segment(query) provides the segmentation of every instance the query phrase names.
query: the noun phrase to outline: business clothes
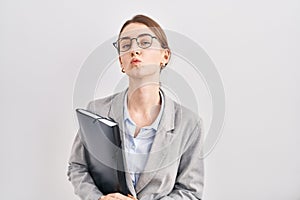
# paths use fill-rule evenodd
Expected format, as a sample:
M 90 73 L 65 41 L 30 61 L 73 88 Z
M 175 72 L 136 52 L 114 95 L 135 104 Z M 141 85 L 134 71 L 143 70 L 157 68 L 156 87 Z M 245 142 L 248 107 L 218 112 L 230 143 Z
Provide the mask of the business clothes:
M 180 199 L 202 199 L 204 176 L 204 169 L 202 157 L 203 132 L 201 119 L 191 111 L 175 102 L 165 95 L 165 102 L 163 113 L 150 152 L 144 171 L 141 173 L 138 182 L 134 188 L 129 172 L 126 173 L 126 179 L 130 192 L 140 200 L 154 200 L 159 199 L 163 200 Z M 87 151 L 81 142 L 77 134 L 73 145 L 69 163 L 68 173 L 69 179 L 72 183 L 76 194 L 80 196 L 82 200 L 98 200 L 103 194 L 97 187 L 94 182 L 90 172 L 97 167 L 98 161 L 91 159 Z M 107 97 L 90 102 L 87 109 L 100 115 L 109 117 L 118 122 L 121 132 L 121 138 L 124 146 L 124 133 L 123 104 L 126 91 Z

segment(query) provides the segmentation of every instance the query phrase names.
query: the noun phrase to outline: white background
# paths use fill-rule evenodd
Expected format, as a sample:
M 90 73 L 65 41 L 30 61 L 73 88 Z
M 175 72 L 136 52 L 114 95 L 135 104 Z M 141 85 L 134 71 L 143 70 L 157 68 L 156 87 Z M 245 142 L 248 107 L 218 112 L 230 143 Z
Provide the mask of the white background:
M 300 200 L 300 130 L 299 126 L 300 112 L 299 106 L 300 96 L 299 92 L 300 78 L 299 61 L 300 31 L 300 2 L 296 0 L 278 1 L 274 0 L 230 1 L 160 1 L 156 0 L 148 1 L 129 0 L 125 1 L 74 1 L 2 0 L 0 6 L 0 87 L 1 91 L 0 106 L 1 136 L 0 199 L 52 200 L 57 199 L 78 199 L 73 193 L 73 189 L 66 176 L 68 158 L 77 127 L 73 107 L 73 91 L 76 79 L 83 62 L 94 49 L 104 41 L 117 33 L 124 22 L 136 14 L 142 13 L 154 18 L 165 28 L 176 31 L 187 36 L 202 46 L 213 60 L 223 80 L 226 97 L 226 119 L 221 138 L 212 152 L 205 160 L 206 174 L 204 200 L 232 200 Z

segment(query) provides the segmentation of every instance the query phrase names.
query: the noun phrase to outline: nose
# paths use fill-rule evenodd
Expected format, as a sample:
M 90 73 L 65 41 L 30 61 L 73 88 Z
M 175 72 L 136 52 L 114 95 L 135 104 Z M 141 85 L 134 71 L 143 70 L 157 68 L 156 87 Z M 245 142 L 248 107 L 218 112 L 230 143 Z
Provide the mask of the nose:
M 138 45 L 136 40 L 133 40 L 132 43 L 130 51 L 131 55 L 132 56 L 136 55 L 140 55 L 141 52 L 139 51 L 141 50 L 139 46 Z
M 140 50 L 136 49 L 131 51 L 131 55 L 132 57 L 136 55 L 140 55 Z

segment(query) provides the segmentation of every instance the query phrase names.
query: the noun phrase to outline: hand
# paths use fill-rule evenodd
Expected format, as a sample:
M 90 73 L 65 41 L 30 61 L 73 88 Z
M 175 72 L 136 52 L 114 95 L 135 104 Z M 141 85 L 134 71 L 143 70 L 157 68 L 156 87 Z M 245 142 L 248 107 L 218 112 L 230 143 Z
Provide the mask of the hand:
M 138 200 L 132 196 L 128 194 L 128 196 L 123 195 L 119 193 L 110 193 L 110 194 L 102 196 L 99 200 Z

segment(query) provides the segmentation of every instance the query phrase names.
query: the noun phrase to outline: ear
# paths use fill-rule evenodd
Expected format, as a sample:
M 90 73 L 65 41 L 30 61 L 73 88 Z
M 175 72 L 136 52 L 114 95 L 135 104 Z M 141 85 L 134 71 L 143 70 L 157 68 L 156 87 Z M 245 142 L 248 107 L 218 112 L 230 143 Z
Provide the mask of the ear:
M 171 53 L 169 49 L 163 49 L 162 56 L 162 63 L 167 64 L 168 63 L 170 59 Z
M 122 61 L 120 55 L 118 59 L 119 59 L 119 62 L 122 69 Z

